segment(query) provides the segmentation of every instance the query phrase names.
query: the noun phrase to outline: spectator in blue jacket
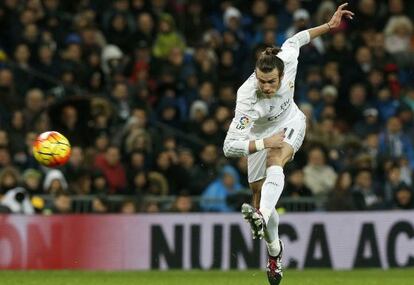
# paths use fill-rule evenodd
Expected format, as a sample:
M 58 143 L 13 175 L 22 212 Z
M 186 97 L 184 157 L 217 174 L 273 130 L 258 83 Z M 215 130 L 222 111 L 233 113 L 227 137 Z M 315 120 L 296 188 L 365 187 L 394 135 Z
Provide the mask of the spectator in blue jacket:
M 221 171 L 220 177 L 213 181 L 204 191 L 202 195 L 202 199 L 200 205 L 203 211 L 207 211 L 230 212 L 236 210 L 231 207 L 227 202 L 227 198 L 243 189 L 239 180 L 239 175 L 235 169 L 229 165 L 225 165 Z
M 402 126 L 400 120 L 396 117 L 392 117 L 388 119 L 386 129 L 379 137 L 379 153 L 380 157 L 396 158 L 405 157 L 408 159 L 410 167 L 413 171 L 414 167 L 414 148 L 411 142 L 409 137 L 402 132 Z

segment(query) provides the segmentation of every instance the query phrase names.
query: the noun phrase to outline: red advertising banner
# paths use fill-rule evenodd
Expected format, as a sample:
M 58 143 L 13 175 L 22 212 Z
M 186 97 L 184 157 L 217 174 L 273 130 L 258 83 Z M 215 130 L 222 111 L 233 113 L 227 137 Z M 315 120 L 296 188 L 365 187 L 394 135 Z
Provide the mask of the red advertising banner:
M 65 269 L 110 270 L 188 269 L 231 269 L 264 268 L 266 260 L 266 246 L 262 240 L 252 240 L 250 230 L 239 214 L 159 214 L 137 215 L 64 215 L 46 216 L 0 215 L 0 269 Z M 414 266 L 414 211 L 389 211 L 391 212 L 337 213 L 303 213 L 282 215 L 279 234 L 285 244 L 284 263 L 288 268 L 309 268 L 320 267 L 336 269 L 348 269 L 364 267 L 378 267 L 382 268 Z
M 88 215 L 52 216 L 47 217 L 39 216 L 29 216 L 8 215 L 0 217 L 0 268 L 7 269 L 102 269 L 114 270 L 129 269 L 126 260 L 132 251 L 136 260 L 133 269 L 139 266 L 140 250 L 136 245 L 143 241 L 138 229 L 139 223 L 139 217 Z M 137 228 L 132 230 L 132 226 Z

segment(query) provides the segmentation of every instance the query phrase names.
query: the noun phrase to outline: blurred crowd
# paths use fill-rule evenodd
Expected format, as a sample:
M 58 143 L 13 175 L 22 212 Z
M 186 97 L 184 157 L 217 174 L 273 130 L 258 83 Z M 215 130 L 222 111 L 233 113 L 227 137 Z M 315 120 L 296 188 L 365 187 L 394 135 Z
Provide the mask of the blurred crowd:
M 39 213 L 68 213 L 73 211 L 74 198 L 80 195 L 94 195 L 87 211 L 96 213 L 117 212 L 127 213 L 148 212 L 235 211 L 247 188 L 247 158 L 227 159 L 222 154 L 222 144 L 233 115 L 238 87 L 253 71 L 256 57 L 266 46 L 279 45 L 296 32 L 327 22 L 341 1 L 258 0 L 151 0 L 86 0 L 74 1 L 52 0 L 3 0 L 0 6 L 0 212 Z M 414 208 L 414 59 L 413 2 L 401 0 L 351 0 L 349 9 L 355 12 L 354 21 L 342 21 L 341 27 L 301 48 L 295 91 L 296 102 L 307 115 L 308 127 L 304 145 L 286 169 L 286 183 L 283 197 L 307 197 L 325 202 L 316 209 L 332 211 Z M 38 134 L 51 130 L 60 131 L 72 143 L 72 154 L 68 164 L 58 169 L 48 169 L 39 165 L 32 156 L 32 144 Z M 110 206 L 111 197 L 124 196 L 115 208 Z M 161 201 L 163 197 L 173 197 L 167 208 Z

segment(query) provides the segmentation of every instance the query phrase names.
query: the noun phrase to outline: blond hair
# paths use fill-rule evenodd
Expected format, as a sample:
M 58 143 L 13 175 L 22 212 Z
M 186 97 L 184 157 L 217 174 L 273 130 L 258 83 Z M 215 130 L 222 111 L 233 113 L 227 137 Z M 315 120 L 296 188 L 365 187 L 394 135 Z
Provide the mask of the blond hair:
M 410 34 L 413 33 L 413 24 L 411 20 L 406 16 L 392 16 L 388 21 L 386 26 L 384 30 L 384 34 L 387 36 L 389 36 L 395 33 L 396 28 L 403 25 L 404 26 L 406 27 Z

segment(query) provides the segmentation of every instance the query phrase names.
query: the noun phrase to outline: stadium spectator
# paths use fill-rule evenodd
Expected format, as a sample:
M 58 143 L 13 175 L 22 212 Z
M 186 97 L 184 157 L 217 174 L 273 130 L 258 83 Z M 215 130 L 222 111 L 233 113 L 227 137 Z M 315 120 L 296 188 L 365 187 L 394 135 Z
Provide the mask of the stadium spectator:
M 364 139 L 361 151 L 365 154 L 369 156 L 372 163 L 370 168 L 375 169 L 377 169 L 379 166 L 378 148 L 379 146 L 378 133 L 367 133 Z
M 0 96 L 1 102 L 3 106 L 7 106 L 7 108 L 2 108 L 3 113 L 2 114 L 2 121 L 5 121 L 10 115 L 10 111 L 16 109 L 21 104 L 20 100 L 21 96 L 16 92 L 16 85 L 15 78 L 10 68 L 0 68 Z
M 199 155 L 199 172 L 202 173 L 202 177 L 200 174 L 200 178 L 196 183 L 195 193 L 202 193 L 207 185 L 211 183 L 218 175 L 218 158 L 219 160 L 218 150 L 216 146 L 211 144 L 208 144 L 204 146 Z
M 191 197 L 187 191 L 183 191 L 179 193 L 172 205 L 171 210 L 172 212 L 185 213 L 192 212 L 196 210 L 197 209 Z
M 337 178 L 337 174 L 333 168 L 327 164 L 326 159 L 326 155 L 321 147 L 316 146 L 308 150 L 308 160 L 307 165 L 303 168 L 304 174 L 304 182 L 307 187 L 311 190 L 313 195 L 318 196 L 327 196 L 333 189 L 335 182 Z M 324 177 L 324 179 L 320 179 L 320 177 Z
M 379 112 L 379 117 L 382 122 L 386 121 L 391 117 L 396 115 L 396 112 L 399 106 L 399 101 L 393 98 L 390 89 L 385 87 L 386 88 L 381 88 L 378 92 L 376 96 L 376 102 L 375 106 L 376 108 Z
M 203 32 L 209 27 L 209 23 L 208 18 L 206 14 L 202 4 L 200 0 L 190 0 L 185 8 L 183 30 L 186 41 L 189 46 L 193 47 L 201 42 Z
M 168 181 L 164 175 L 160 173 L 155 171 L 152 171 L 148 173 L 148 191 L 145 195 L 152 196 L 165 196 L 169 194 L 170 190 Z M 158 203 L 157 206 L 159 206 Z
M 185 177 L 184 185 L 186 189 L 192 189 L 188 191 L 190 195 L 195 196 L 201 194 L 203 189 L 199 189 L 198 186 L 199 181 L 202 180 L 205 174 L 202 170 L 196 163 L 196 159 L 191 149 L 183 148 L 178 151 L 178 158 L 180 167 L 182 168 L 183 174 L 186 178 Z
M 94 166 L 103 172 L 106 178 L 108 185 L 109 193 L 122 193 L 127 185 L 125 169 L 120 160 L 121 159 L 119 147 L 114 145 L 110 145 L 106 150 L 104 154 L 100 154 L 95 157 Z
M 189 119 L 186 125 L 186 130 L 190 132 L 190 133 L 194 133 L 198 131 L 198 127 L 204 120 L 207 116 L 209 111 L 209 108 L 205 100 L 195 100 L 191 105 L 189 113 Z M 204 87 L 200 90 L 201 94 L 200 93 L 201 96 L 206 93 L 209 93 L 208 98 L 211 98 L 213 95 L 213 87 L 211 83 L 210 82 L 206 82 L 200 85 Z
M 198 136 L 201 139 L 205 142 L 209 144 L 213 144 L 217 146 L 219 146 L 222 141 L 223 141 L 225 136 L 224 135 L 219 129 L 218 123 L 214 118 L 210 117 L 208 118 L 207 118 L 202 122 Z
M 144 195 L 149 194 L 149 179 L 148 175 L 150 175 L 144 170 L 140 170 L 142 171 L 137 171 L 133 174 L 130 174 L 130 181 L 128 185 L 128 189 L 126 193 L 126 194 L 133 195 L 137 195 L 141 196 Z
M 28 90 L 25 96 L 25 108 L 23 109 L 23 113 L 25 121 L 26 122 L 33 122 L 36 116 L 42 111 L 45 106 L 45 98 L 44 93 L 42 90 L 38 89 L 32 89 Z
M 64 175 L 69 181 L 73 179 L 77 176 L 77 174 L 85 170 L 84 159 L 84 151 L 81 147 L 74 145 L 71 149 L 71 155 L 67 164 L 66 163 L 62 169 Z
M 161 209 L 158 203 L 154 201 L 150 201 L 146 203 L 145 203 L 143 207 L 142 212 L 147 213 L 159 213 Z
M 341 117 L 344 118 L 348 125 L 348 126 L 352 126 L 357 122 L 363 120 L 363 111 L 369 107 L 367 100 L 367 91 L 365 85 L 360 83 L 355 83 L 350 86 L 348 96 L 348 101 L 345 106 L 340 112 Z
M 20 160 L 22 155 L 26 147 L 25 142 L 25 136 L 27 129 L 23 114 L 21 110 L 17 110 L 12 113 L 9 127 L 7 132 L 9 139 L 11 153 L 13 154 L 13 157 L 16 162 Z M 2 145 L 1 141 L 0 145 Z
M 22 175 L 22 183 L 23 187 L 27 190 L 30 196 L 41 194 L 43 193 L 41 185 L 42 174 L 39 170 L 31 169 L 29 168 L 24 171 Z
M 393 56 L 387 51 L 385 44 L 385 36 L 383 32 L 380 31 L 375 34 L 373 39 L 370 43 L 370 47 L 372 52 L 373 59 L 375 63 L 376 68 L 379 68 L 381 71 L 385 69 L 385 66 L 394 62 Z
M 153 15 L 152 14 L 145 11 L 141 12 L 143 13 L 138 13 L 136 17 L 136 27 L 137 29 L 133 34 L 130 40 L 131 40 L 130 44 L 134 45 L 141 42 L 145 42 L 148 46 L 152 46 L 155 40 L 156 32 L 154 31 L 154 27 L 155 27 Z
M 353 196 L 353 200 L 355 207 L 355 209 L 360 210 L 371 210 L 380 208 L 382 203 L 380 197 L 375 193 L 379 192 L 375 190 L 372 174 L 369 170 L 360 170 L 355 176 L 355 181 L 354 185 L 352 189 Z
M 145 153 L 141 151 L 132 151 L 134 152 L 130 153 L 129 158 L 127 163 L 126 174 L 128 181 L 128 186 L 131 186 L 134 175 L 138 172 L 143 171 L 147 168 L 147 164 L 146 157 Z
M 385 180 L 380 190 L 380 194 L 385 202 L 386 203 L 391 203 L 393 200 L 394 195 L 397 190 L 404 182 L 401 175 L 401 170 L 398 164 L 394 163 L 388 168 L 387 169 Z
M 228 206 L 227 200 L 230 196 L 235 194 L 242 189 L 237 171 L 230 165 L 227 165 L 222 168 L 221 173 L 221 177 L 213 181 L 204 191 L 201 197 L 200 207 L 203 211 L 207 211 L 230 212 L 236 210 L 229 205 Z
M 287 173 L 288 177 L 286 185 L 284 190 L 282 193 L 282 197 L 309 197 L 313 195 L 311 190 L 305 185 L 304 180 L 304 175 L 303 170 L 299 168 L 296 168 L 292 170 L 293 171 Z
M 64 192 L 68 191 L 68 184 L 66 178 L 62 172 L 63 171 L 61 171 L 57 169 L 52 169 L 46 173 L 45 178 L 43 182 L 43 192 L 49 194 L 56 195 L 57 193 Z
M 97 170 L 92 173 L 92 190 L 91 194 L 105 195 L 106 194 L 109 192 L 108 183 L 108 182 L 104 173 L 99 170 Z
M 183 174 L 182 168 L 177 164 L 179 163 L 178 159 L 177 154 L 173 151 L 164 150 L 158 154 L 156 162 L 156 170 L 165 177 L 168 182 L 169 188 L 169 193 L 173 195 L 177 194 L 181 190 L 183 189 L 183 184 L 185 177 L 183 177 L 183 180 L 178 180 L 174 178 L 179 177 Z
M 91 212 L 95 214 L 105 214 L 110 212 L 110 205 L 108 200 L 106 196 L 102 195 L 97 195 L 99 196 L 94 197 L 92 201 L 92 203 Z
M 348 211 L 355 210 L 354 200 L 352 190 L 352 186 L 353 182 L 351 173 L 348 171 L 344 171 L 339 173 L 333 190 L 329 195 L 326 205 L 327 211 Z
M 397 55 L 397 61 L 400 56 L 404 56 L 404 53 L 410 52 L 411 48 L 411 43 L 413 32 L 413 24 L 411 20 L 406 16 L 401 15 L 399 16 L 392 16 L 388 21 L 384 31 L 385 35 L 385 44 L 386 50 L 392 54 Z
M 409 163 L 411 169 L 414 169 L 414 149 L 413 145 L 408 137 L 403 133 L 402 128 L 401 121 L 396 117 L 390 117 L 387 121 L 386 128 L 381 134 L 379 138 L 379 155 L 383 157 L 387 157 L 397 159 L 404 156 L 408 159 Z
M 91 173 L 86 169 L 81 169 L 72 177 L 71 182 L 69 186 L 72 193 L 76 195 L 87 195 L 91 194 L 92 190 L 92 180 Z
M 122 202 L 119 213 L 120 212 L 122 214 L 133 214 L 137 212 L 137 208 L 136 203 L 134 200 L 130 199 L 131 200 L 126 200 Z
M 156 58 L 166 59 L 170 53 L 174 48 L 178 48 L 180 50 L 184 50 L 185 46 L 185 42 L 178 33 L 176 29 L 174 18 L 170 15 L 165 13 L 165 14 L 160 15 L 159 19 L 158 34 L 155 40 L 153 49 L 153 53 Z
M 353 130 L 356 135 L 360 137 L 364 137 L 369 134 L 375 133 L 379 133 L 381 129 L 381 127 L 380 123 L 378 119 L 378 110 L 375 108 L 369 108 L 363 111 L 364 119 L 358 122 L 353 126 Z
M 414 110 L 413 110 L 407 105 L 403 103 L 402 103 L 396 111 L 396 115 L 399 119 L 402 125 L 402 131 L 409 137 L 407 138 L 411 138 L 412 145 L 414 145 Z
M 0 128 L 0 146 L 3 147 L 7 148 L 10 147 L 9 137 L 9 133 L 4 130 L 1 130 Z
M 30 64 L 31 52 L 28 45 L 24 43 L 20 43 L 15 47 L 14 54 L 14 59 L 17 66 L 14 68 L 13 73 L 15 79 L 14 81 L 16 84 L 16 90 L 20 99 L 34 83 L 34 79 L 32 74 L 28 73 L 26 70 L 30 68 Z
M 308 11 L 304 9 L 297 9 L 293 14 L 293 22 L 292 26 L 290 26 L 286 32 L 286 38 L 290 38 L 291 37 L 298 32 L 310 28 L 310 15 Z M 316 38 L 311 40 L 311 45 L 312 45 L 315 50 L 316 48 L 317 53 L 322 54 L 325 52 L 325 48 L 321 38 Z
M 394 195 L 394 199 L 393 203 L 391 207 L 392 209 L 403 210 L 407 210 L 414 209 L 414 194 L 412 188 L 413 187 L 409 187 L 405 184 L 403 184 L 395 191 Z
M 414 88 L 408 88 L 408 89 L 403 97 L 403 101 L 410 107 L 413 112 L 414 112 Z
M 44 211 L 43 211 L 45 215 L 52 214 L 68 214 L 72 213 L 72 199 L 70 195 L 66 192 L 62 191 L 60 191 L 55 194 L 51 205 L 46 205 Z
M 281 198 L 285 197 L 290 198 L 288 203 L 284 203 L 283 199 L 279 200 L 276 208 L 281 208 L 287 211 L 313 211 L 317 205 L 312 202 L 306 202 L 304 201 L 299 204 L 294 203 L 296 199 L 303 197 L 313 197 L 312 191 L 304 184 L 304 176 L 303 169 L 295 166 L 294 165 L 293 169 L 286 172 L 287 178 L 286 184 L 282 193 Z
M 20 174 L 19 172 L 16 168 L 9 166 L 7 167 L 3 167 L 0 171 L 0 195 L 7 193 L 9 190 L 17 187 L 20 179 Z

